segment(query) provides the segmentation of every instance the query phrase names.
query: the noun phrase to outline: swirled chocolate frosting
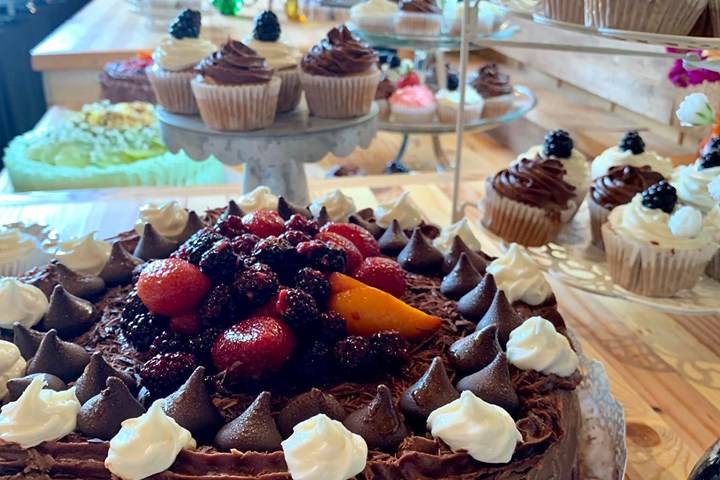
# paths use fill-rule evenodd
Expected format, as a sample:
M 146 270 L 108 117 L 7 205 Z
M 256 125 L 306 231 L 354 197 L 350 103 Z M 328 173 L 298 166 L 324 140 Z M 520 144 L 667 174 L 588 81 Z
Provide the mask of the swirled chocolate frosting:
M 663 179 L 662 175 L 651 170 L 649 166 L 638 167 L 630 166 L 615 166 L 610 169 L 606 175 L 597 178 L 591 186 L 590 190 L 592 199 L 599 205 L 607 209 L 612 209 L 616 207 L 630 202 L 635 195 L 643 191 L 647 188 Z
M 264 58 L 260 57 L 255 51 L 238 41 L 228 39 L 216 52 L 201 61 L 197 69 L 205 78 L 221 85 L 235 85 L 267 83 L 272 79 L 273 71 L 269 67 Z
M 302 60 L 301 65 L 302 70 L 311 75 L 343 77 L 363 73 L 375 68 L 378 59 L 373 49 L 356 39 L 344 25 L 330 30 L 325 38 L 308 52 Z
M 400 10 L 405 12 L 416 13 L 430 13 L 437 14 L 441 13 L 441 9 L 434 0 L 401 0 L 398 5 Z
M 492 186 L 500 194 L 515 201 L 535 207 L 540 208 L 556 205 L 563 209 L 567 206 L 568 201 L 575 195 L 575 187 L 562 180 L 566 172 L 561 161 L 553 159 L 544 160 L 538 157 L 534 159 L 525 158 L 513 164 L 507 169 L 501 171 L 492 179 Z
M 477 92 L 481 94 L 484 98 L 488 98 L 511 94 L 513 91 L 509 75 L 500 72 L 497 64 L 489 64 L 480 68 L 471 83 Z
M 375 99 L 378 100 L 386 100 L 394 93 L 396 89 L 394 83 L 387 78 L 383 78 L 378 85 L 376 92 Z

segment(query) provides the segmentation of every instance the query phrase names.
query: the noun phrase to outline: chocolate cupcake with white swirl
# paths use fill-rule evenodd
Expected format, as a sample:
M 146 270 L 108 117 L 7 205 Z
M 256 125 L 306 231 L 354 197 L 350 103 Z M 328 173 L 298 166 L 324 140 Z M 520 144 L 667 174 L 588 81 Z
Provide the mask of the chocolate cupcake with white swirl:
M 255 51 L 238 41 L 229 39 L 216 52 L 202 60 L 196 68 L 201 75 L 193 80 L 192 85 L 202 119 L 209 127 L 220 130 L 244 131 L 265 128 L 273 123 L 275 115 L 281 83 L 280 79 L 268 65 L 264 58 L 260 57 Z

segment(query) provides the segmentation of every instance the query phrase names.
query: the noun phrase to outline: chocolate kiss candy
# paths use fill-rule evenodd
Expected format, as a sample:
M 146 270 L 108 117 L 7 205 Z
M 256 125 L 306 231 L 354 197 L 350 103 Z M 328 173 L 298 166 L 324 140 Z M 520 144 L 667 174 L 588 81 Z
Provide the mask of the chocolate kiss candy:
M 489 262 L 484 256 L 470 249 L 460 236 L 455 236 L 450 251 L 444 256 L 443 267 L 443 273 L 449 273 L 457 263 L 461 254 L 465 253 L 470 261 L 478 272 L 482 275 L 486 273 L 486 268 Z
M 417 227 L 428 239 L 433 240 L 439 236 L 441 232 L 439 228 L 435 225 L 427 223 L 422 219 L 420 223 Z
M 390 390 L 384 385 L 378 385 L 377 393 L 373 400 L 366 406 L 348 415 L 343 423 L 350 431 L 359 435 L 364 438 L 369 448 L 390 451 L 394 451 L 398 446 L 409 434 L 408 430 L 404 422 L 404 416 L 395 407 Z
M 30 329 L 16 322 L 13 326 L 13 342 L 18 348 L 22 356 L 25 360 L 31 359 L 36 353 L 41 342 L 45 335 L 45 334 L 32 329 Z
M 369 221 L 371 221 L 374 217 L 374 210 L 371 208 L 367 207 L 357 211 L 354 215 L 356 215 L 364 220 Z
M 427 237 L 423 234 L 419 228 L 416 228 L 413 233 L 408 243 L 398 255 L 397 260 L 400 265 L 407 270 L 412 272 L 427 273 L 433 273 L 439 271 L 443 262 L 443 254 L 431 244 Z
M 295 214 L 299 214 L 307 218 L 312 218 L 312 214 L 307 208 L 295 205 L 288 201 L 281 195 L 278 199 L 277 213 L 285 220 L 288 220 L 291 216 Z
M 211 438 L 222 423 L 222 419 L 212 400 L 205 384 L 205 367 L 198 367 L 181 387 L 174 393 L 166 397 L 163 407 L 164 412 L 175 420 L 178 424 L 191 432 L 196 439 L 206 439 Z
M 318 223 L 319 226 L 321 227 L 330 222 L 331 222 L 329 215 L 325 206 L 322 206 L 316 218 L 315 218 Z
M 105 388 L 108 377 L 115 377 L 123 381 L 129 389 L 136 389 L 136 381 L 127 373 L 118 371 L 107 363 L 100 352 L 94 352 L 90 358 L 90 362 L 74 385 L 76 389 L 76 396 L 81 405 L 99 393 Z
M 454 342 L 449 348 L 448 353 L 448 357 L 452 365 L 461 371 L 468 372 L 474 372 L 483 368 L 489 364 L 501 350 L 499 342 L 497 338 L 497 327 L 494 325 L 490 325 L 480 330 L 475 332 Z
M 373 235 L 374 238 L 379 239 L 382 235 L 384 233 L 384 229 L 375 222 L 366 219 L 357 214 L 353 214 L 348 217 L 349 222 L 357 225 L 366 230 Z
M 59 283 L 55 271 L 58 263 L 49 263 L 41 271 L 36 274 L 31 276 L 31 278 L 24 282 L 36 287 L 40 289 L 46 296 L 49 299 L 55 286 Z
M 519 406 L 519 399 L 513 387 L 509 371 L 507 358 L 505 354 L 500 351 L 492 362 L 481 370 L 469 376 L 462 378 L 457 385 L 457 390 L 462 391 L 469 390 L 484 401 L 501 407 L 510 412 L 515 411 Z
M 198 215 L 194 210 L 189 210 L 188 216 L 186 224 L 182 232 L 179 234 L 177 239 L 180 244 L 183 243 L 198 231 L 206 227 L 206 224 L 202 221 Z
M 56 376 L 67 383 L 75 380 L 80 376 L 90 360 L 90 356 L 83 347 L 73 343 L 60 340 L 55 330 L 50 330 L 44 336 L 34 357 L 28 362 L 27 367 L 26 374 L 43 373 L 47 373 Z
M 58 283 L 62 285 L 66 292 L 84 299 L 92 299 L 100 293 L 105 290 L 105 281 L 98 276 L 79 273 L 72 270 L 60 263 L 55 266 Z
M 378 244 L 380 249 L 383 254 L 391 256 L 395 256 L 400 253 L 403 249 L 408 244 L 409 240 L 407 236 L 400 226 L 397 220 L 393 219 L 390 226 L 385 231 L 378 240 Z
M 402 395 L 400 401 L 400 407 L 405 414 L 424 420 L 428 417 L 431 412 L 438 408 L 451 402 L 459 397 L 459 394 L 450 381 L 444 366 L 440 357 L 435 357 L 427 370 L 417 382 L 406 389 Z
M 112 246 L 111 253 L 105 265 L 99 275 L 108 285 L 126 284 L 131 282 L 134 269 L 144 261 L 132 255 L 122 246 L 120 242 L 115 242 Z
M 493 301 L 497 288 L 493 275 L 487 273 L 482 281 L 475 287 L 459 299 L 457 306 L 459 312 L 467 319 L 473 321 L 478 321 L 483 317 L 489 308 Z
M 41 377 L 47 384 L 42 388 L 58 391 L 62 391 L 67 389 L 67 385 L 59 378 L 53 375 L 42 373 L 38 373 L 12 379 L 7 382 L 8 396 L 8 401 L 15 401 L 20 397 L 36 377 Z
M 142 406 L 133 396 L 123 381 L 115 377 L 109 377 L 106 382 L 107 387 L 91 398 L 82 406 L 78 414 L 77 423 L 77 430 L 89 437 L 104 440 L 109 440 L 119 432 L 123 421 L 143 415 L 146 411 Z
M 485 314 L 477 325 L 475 330 L 481 330 L 490 325 L 496 325 L 498 338 L 502 347 L 504 348 L 509 338 L 510 332 L 522 324 L 522 320 L 517 314 L 509 302 L 503 291 L 498 289 L 490 306 Z
M 441 292 L 449 298 L 456 300 L 460 298 L 479 284 L 482 280 L 482 276 L 475 268 L 468 258 L 467 254 L 462 253 L 458 261 L 452 271 L 443 278 L 440 287 Z
M 95 322 L 98 318 L 98 311 L 92 303 L 82 299 L 67 292 L 61 285 L 57 285 L 54 290 L 50 298 L 48 311 L 45 316 L 42 323 L 44 330 L 55 329 L 61 338 L 66 339 L 73 338 L 87 331 Z
M 223 213 L 226 215 L 233 215 L 241 217 L 245 215 L 245 213 L 233 199 L 229 200 L 228 204 Z
M 304 393 L 294 398 L 280 411 L 278 419 L 278 424 L 280 431 L 284 437 L 288 437 L 293 431 L 293 427 L 299 423 L 321 413 L 325 414 L 332 419 L 342 421 L 346 418 L 347 414 L 343 407 L 332 395 L 326 394 L 316 388 L 312 388 L 309 392 Z
M 167 258 L 178 246 L 177 242 L 173 241 L 158 234 L 151 224 L 147 223 L 144 227 L 142 236 L 139 241 L 134 251 L 134 255 L 144 260 Z
M 223 450 L 256 451 L 263 451 L 267 452 L 280 450 L 282 437 L 272 416 L 270 405 L 271 394 L 266 391 L 260 393 L 250 406 L 234 420 L 222 427 L 215 437 L 214 443 L 216 447 Z

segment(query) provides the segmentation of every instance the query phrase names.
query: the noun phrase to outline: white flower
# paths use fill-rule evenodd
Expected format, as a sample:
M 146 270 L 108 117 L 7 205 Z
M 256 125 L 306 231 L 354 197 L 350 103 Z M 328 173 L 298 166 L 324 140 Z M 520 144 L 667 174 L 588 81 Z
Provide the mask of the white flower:
M 702 93 L 695 93 L 686 96 L 679 106 L 676 112 L 676 116 L 680 121 L 682 126 L 687 126 L 685 127 L 711 125 L 715 119 L 715 112 L 709 101 L 708 97 Z

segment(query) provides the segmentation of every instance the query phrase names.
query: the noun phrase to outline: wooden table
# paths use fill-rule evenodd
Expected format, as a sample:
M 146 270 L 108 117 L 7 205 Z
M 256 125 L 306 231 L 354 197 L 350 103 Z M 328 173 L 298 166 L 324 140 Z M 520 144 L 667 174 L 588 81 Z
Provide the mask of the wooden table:
M 624 404 L 627 420 L 629 459 L 627 478 L 631 480 L 684 479 L 703 450 L 720 436 L 720 328 L 720 316 L 684 316 L 670 315 L 621 300 L 592 295 L 552 281 L 561 310 L 572 329 L 580 336 L 586 354 L 605 363 L 615 396 Z M 148 200 L 177 199 L 185 206 L 198 210 L 222 205 L 239 194 L 234 187 L 117 190 L 0 195 L 0 224 L 11 221 L 35 221 L 53 225 L 65 236 L 97 230 L 102 238 L 133 226 L 139 205 Z M 406 190 L 422 208 L 428 220 L 443 226 L 448 223 L 450 208 L 450 179 L 448 175 L 424 174 L 406 177 L 369 177 L 310 182 L 313 196 L 338 186 L 354 198 L 358 207 L 371 207 Z M 482 196 L 482 181 L 475 179 L 463 183 L 462 196 L 465 201 L 476 201 Z M 480 231 L 475 230 L 488 252 L 497 253 L 495 245 Z M 477 220 L 476 210 L 468 207 L 467 214 L 471 220 Z

